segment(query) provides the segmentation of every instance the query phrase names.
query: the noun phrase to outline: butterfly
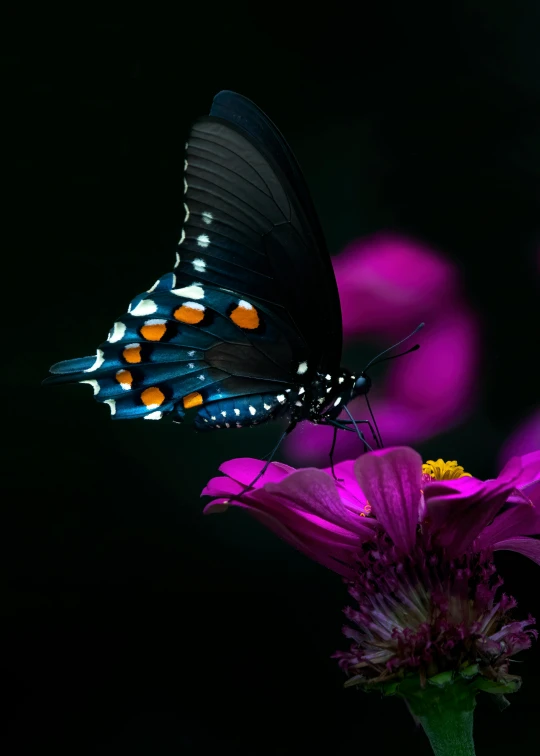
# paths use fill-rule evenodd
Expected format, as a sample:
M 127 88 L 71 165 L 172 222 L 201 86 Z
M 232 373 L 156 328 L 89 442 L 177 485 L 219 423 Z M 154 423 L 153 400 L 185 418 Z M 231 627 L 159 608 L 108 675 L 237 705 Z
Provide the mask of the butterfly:
M 302 420 L 348 429 L 353 420 L 338 422 L 339 414 L 355 396 L 367 395 L 372 382 L 364 371 L 358 376 L 340 365 L 342 349 L 342 322 L 338 289 L 320 223 L 298 163 L 278 129 L 252 101 L 232 91 L 221 91 L 214 98 L 210 114 L 194 121 L 185 147 L 183 212 L 184 218 L 173 269 L 132 300 L 126 313 L 114 322 L 106 340 L 99 346 L 95 356 L 68 360 L 53 365 L 45 383 L 77 382 L 91 385 L 96 400 L 109 406 L 113 419 L 157 420 L 169 415 L 182 422 L 188 409 L 197 408 L 193 426 L 200 431 L 249 427 L 280 417 L 288 418 L 287 434 Z

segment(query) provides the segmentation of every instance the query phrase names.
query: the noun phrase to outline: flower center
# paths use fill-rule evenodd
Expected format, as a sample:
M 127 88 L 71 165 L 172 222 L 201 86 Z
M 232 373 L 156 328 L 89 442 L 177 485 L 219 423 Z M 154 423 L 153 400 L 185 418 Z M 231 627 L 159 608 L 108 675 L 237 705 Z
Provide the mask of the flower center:
M 422 465 L 423 481 L 424 483 L 436 480 L 448 480 L 457 479 L 463 477 L 473 477 L 470 473 L 465 472 L 463 467 L 458 465 L 457 461 L 445 461 L 439 458 L 437 461 L 429 460 Z
M 503 581 L 497 574 L 490 550 L 449 559 L 444 550 L 437 545 L 429 534 L 418 534 L 416 545 L 407 556 L 400 555 L 389 537 L 383 533 L 374 533 L 372 541 L 364 544 L 358 558 L 358 573 L 349 584 L 349 593 L 357 606 L 345 608 L 345 615 L 352 625 L 344 627 L 344 634 L 353 641 L 350 650 L 336 654 L 341 667 L 350 675 L 355 675 L 356 684 L 385 682 L 415 670 L 420 674 L 421 680 L 446 671 L 456 672 L 467 665 L 476 664 L 481 674 L 491 679 L 500 680 L 509 674 L 510 658 L 516 653 L 529 647 L 537 634 L 532 627 L 535 619 L 515 620 L 507 613 L 517 605 L 513 598 L 500 592 Z

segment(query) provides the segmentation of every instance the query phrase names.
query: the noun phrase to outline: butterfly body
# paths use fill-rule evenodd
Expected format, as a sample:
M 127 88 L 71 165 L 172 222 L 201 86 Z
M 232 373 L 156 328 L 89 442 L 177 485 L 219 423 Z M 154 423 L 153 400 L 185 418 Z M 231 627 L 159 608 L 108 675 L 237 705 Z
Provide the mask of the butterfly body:
M 340 366 L 342 343 L 341 309 L 333 269 L 316 214 L 298 164 L 278 129 L 250 100 L 226 90 L 215 97 L 210 115 L 198 119 L 193 125 L 186 148 L 181 209 L 184 220 L 177 245 L 175 268 L 130 302 L 126 312 L 117 319 L 95 356 L 64 361 L 53 366 L 46 383 L 79 382 L 91 385 L 96 399 L 109 405 L 113 419 L 160 419 L 168 414 L 182 421 L 187 411 L 197 408 L 194 425 L 199 431 L 250 426 L 285 416 L 292 426 L 303 420 L 324 424 L 336 419 L 350 399 L 369 390 L 368 376 L 357 378 Z

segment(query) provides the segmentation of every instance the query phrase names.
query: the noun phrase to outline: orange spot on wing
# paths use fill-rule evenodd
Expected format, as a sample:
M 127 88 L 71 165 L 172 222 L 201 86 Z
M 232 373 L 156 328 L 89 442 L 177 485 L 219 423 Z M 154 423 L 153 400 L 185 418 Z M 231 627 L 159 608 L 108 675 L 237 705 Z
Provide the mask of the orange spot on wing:
M 141 327 L 140 332 L 143 337 L 147 340 L 152 341 L 158 341 L 165 335 L 166 331 L 166 324 L 153 324 L 151 325 L 145 325 Z
M 127 385 L 131 386 L 133 382 L 133 377 L 130 371 L 124 370 L 119 370 L 116 374 L 116 379 L 118 383 Z
M 260 322 L 257 310 L 253 307 L 249 308 L 238 306 L 231 312 L 230 317 L 233 322 L 240 327 L 246 329 L 255 329 L 259 327 Z
M 147 406 L 160 406 L 163 402 L 165 400 L 165 396 L 161 390 L 157 387 L 149 387 L 142 392 L 141 397 L 142 402 Z
M 183 405 L 185 409 L 188 409 L 197 406 L 201 405 L 203 403 L 203 399 L 202 395 L 198 392 L 193 392 L 183 397 Z
M 185 305 L 184 304 L 174 312 L 174 317 L 178 320 L 187 324 L 196 324 L 202 321 L 204 317 L 204 310 L 200 309 L 196 309 Z
M 123 350 L 123 356 L 125 360 L 129 363 L 133 364 L 141 362 L 141 345 L 134 347 L 130 347 Z

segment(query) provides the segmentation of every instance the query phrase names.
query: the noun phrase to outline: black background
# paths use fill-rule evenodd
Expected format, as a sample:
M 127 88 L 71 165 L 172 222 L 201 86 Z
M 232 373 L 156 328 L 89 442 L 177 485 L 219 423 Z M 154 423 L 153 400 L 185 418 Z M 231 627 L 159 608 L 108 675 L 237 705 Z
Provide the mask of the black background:
M 7 160 L 3 254 L 4 410 L 2 497 L 2 684 L 6 754 L 35 753 L 45 747 L 72 754 L 196 754 L 216 747 L 239 754 L 387 752 L 406 746 L 427 754 L 430 748 L 401 703 L 342 689 L 343 677 L 329 655 L 347 645 L 340 632 L 345 594 L 340 579 L 293 551 L 239 512 L 203 518 L 199 491 L 225 458 L 266 453 L 276 435 L 276 427 L 209 437 L 162 423 L 110 423 L 108 408 L 94 404 L 86 387 L 41 388 L 40 382 L 55 361 L 92 352 L 129 301 L 171 267 L 182 221 L 183 147 L 191 120 L 207 112 L 216 91 L 231 88 L 255 100 L 281 128 L 303 166 L 332 252 L 353 239 L 384 228 L 405 231 L 441 249 L 461 267 L 467 295 L 481 314 L 485 347 L 481 401 L 468 424 L 420 447 L 424 457 L 456 458 L 478 477 L 491 477 L 502 440 L 538 403 L 538 251 L 540 169 L 540 16 L 537 3 L 449 3 L 446 8 L 412 2 L 386 5 L 376 12 L 366 2 L 297 13 L 252 4 L 244 13 L 202 4 L 175 17 L 106 19 L 30 15 L 9 24 L 3 49 L 4 150 Z M 476 718 L 477 753 L 500 753 L 537 741 L 540 668 L 538 648 L 522 655 L 523 688 L 503 715 L 481 700 Z M 522 614 L 539 612 L 538 567 L 513 554 L 496 558 Z

